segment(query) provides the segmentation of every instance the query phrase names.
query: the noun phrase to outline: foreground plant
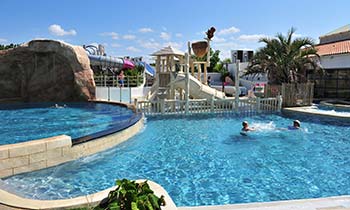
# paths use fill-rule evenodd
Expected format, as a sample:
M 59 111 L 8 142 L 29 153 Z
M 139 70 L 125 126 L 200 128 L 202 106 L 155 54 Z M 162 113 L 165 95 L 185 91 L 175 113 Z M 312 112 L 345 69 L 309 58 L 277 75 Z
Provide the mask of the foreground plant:
M 159 199 L 150 188 L 147 181 L 139 183 L 125 179 L 116 181 L 117 188 L 111 191 L 106 199 L 101 202 L 99 206 L 94 209 L 98 209 L 123 210 L 160 210 L 161 206 L 165 206 L 165 202 L 163 194 Z

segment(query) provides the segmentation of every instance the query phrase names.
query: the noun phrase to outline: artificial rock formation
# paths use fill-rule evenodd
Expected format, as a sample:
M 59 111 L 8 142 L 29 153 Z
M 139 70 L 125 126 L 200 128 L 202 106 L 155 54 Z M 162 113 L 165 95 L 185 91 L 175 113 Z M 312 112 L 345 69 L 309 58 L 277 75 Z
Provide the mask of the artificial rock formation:
M 64 101 L 87 101 L 95 98 L 95 85 L 89 59 L 84 49 L 79 46 L 73 46 L 63 42 L 52 40 L 34 40 L 14 49 L 0 51 L 0 101 L 7 101 L 42 102 L 53 101 L 57 102 Z

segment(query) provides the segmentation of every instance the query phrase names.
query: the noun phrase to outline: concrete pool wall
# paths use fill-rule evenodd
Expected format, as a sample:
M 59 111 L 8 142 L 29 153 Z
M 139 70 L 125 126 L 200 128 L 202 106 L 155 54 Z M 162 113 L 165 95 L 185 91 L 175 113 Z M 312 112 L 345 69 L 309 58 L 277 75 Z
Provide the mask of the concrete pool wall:
M 0 189 L 0 208 L 3 209 L 64 209 L 71 209 L 83 207 L 87 207 L 87 209 L 91 209 L 99 203 L 105 198 L 106 198 L 111 190 L 115 190 L 116 187 L 111 187 L 111 188 L 92 194 L 78 197 L 70 199 L 54 200 L 37 200 L 24 198 Z M 162 207 L 162 210 L 177 210 L 176 205 L 163 187 L 156 183 L 148 180 L 147 182 L 152 190 L 153 190 L 155 195 L 159 197 L 163 194 L 166 204 L 166 205 Z M 135 182 L 143 182 L 146 180 L 138 180 Z
M 48 138 L 30 141 L 21 143 L 4 145 L 0 145 L 0 178 L 6 177 L 26 172 L 29 172 L 54 166 L 102 151 L 113 147 L 125 141 L 139 132 L 143 126 L 143 119 L 141 116 L 140 119 L 125 129 L 114 133 L 101 135 L 101 137 L 87 138 L 82 138 L 78 139 L 79 143 L 77 144 L 72 140 L 70 136 L 64 135 L 56 136 Z

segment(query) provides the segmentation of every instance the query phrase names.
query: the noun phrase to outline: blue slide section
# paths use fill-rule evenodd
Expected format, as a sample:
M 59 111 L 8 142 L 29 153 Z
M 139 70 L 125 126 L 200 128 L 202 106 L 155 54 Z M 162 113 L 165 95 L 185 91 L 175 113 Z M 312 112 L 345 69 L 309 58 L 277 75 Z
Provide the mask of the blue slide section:
M 156 73 L 155 69 L 150 65 L 144 62 L 142 62 L 138 63 L 145 67 L 146 73 L 154 77 Z

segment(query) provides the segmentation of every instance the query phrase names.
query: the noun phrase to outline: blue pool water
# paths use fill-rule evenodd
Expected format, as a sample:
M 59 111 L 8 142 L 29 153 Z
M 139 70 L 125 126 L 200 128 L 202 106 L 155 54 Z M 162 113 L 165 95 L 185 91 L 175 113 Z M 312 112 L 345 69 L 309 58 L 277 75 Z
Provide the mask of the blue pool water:
M 278 115 L 264 115 L 248 117 L 222 116 L 212 117 L 162 118 L 152 118 L 148 119 L 144 130 L 126 142 L 110 150 L 55 167 L 39 171 L 14 176 L 4 180 L 5 184 L 9 186 L 23 196 L 40 199 L 56 199 L 72 197 L 93 193 L 105 189 L 114 185 L 115 179 L 125 178 L 134 179 L 150 179 L 162 185 L 168 192 L 178 206 L 193 206 L 226 204 L 320 197 L 350 194 L 350 124 L 346 122 L 330 121 L 324 123 L 318 118 L 299 117 L 303 129 L 294 131 L 279 130 L 275 128 L 285 128 L 292 124 L 293 118 L 289 118 Z M 240 136 L 241 123 L 245 119 L 258 130 L 247 136 Z
M 5 144 L 17 143 L 21 142 L 64 134 L 71 136 L 74 139 L 123 125 L 133 116 L 133 112 L 125 107 L 108 104 L 98 103 L 71 103 L 61 104 L 59 108 L 55 108 L 55 103 L 33 104 L 5 105 L 0 105 L 0 145 Z

